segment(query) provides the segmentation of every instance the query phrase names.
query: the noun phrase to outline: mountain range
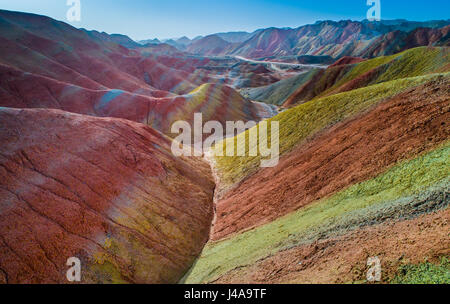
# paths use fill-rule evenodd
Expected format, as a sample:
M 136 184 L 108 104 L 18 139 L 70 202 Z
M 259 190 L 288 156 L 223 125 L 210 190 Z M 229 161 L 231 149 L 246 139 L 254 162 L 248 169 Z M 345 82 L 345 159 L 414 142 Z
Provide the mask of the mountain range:
M 385 20 L 380 22 L 358 21 L 345 20 L 337 22 L 333 21 L 320 21 L 310 25 L 301 26 L 297 28 L 270 28 L 258 30 L 252 33 L 242 32 L 218 33 L 190 40 L 184 36 L 181 41 L 171 40 L 167 43 L 189 53 L 201 55 L 218 56 L 230 55 L 251 58 L 310 55 L 326 55 L 338 58 L 345 56 L 351 56 L 367 58 L 392 54 L 412 47 L 426 45 L 448 45 L 450 20 L 442 21 L 412 22 L 404 20 Z

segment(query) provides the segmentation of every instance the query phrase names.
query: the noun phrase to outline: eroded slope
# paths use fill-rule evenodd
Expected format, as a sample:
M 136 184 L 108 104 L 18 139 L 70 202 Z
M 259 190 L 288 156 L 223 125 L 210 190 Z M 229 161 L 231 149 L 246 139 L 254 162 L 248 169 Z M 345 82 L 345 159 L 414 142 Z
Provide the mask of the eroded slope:
M 66 283 L 66 262 L 69 257 L 79 257 L 82 262 L 82 283 L 128 282 L 133 283 L 175 283 L 191 265 L 208 238 L 212 216 L 212 200 L 214 185 L 208 165 L 196 158 L 174 158 L 170 150 L 170 140 L 147 126 L 120 119 L 90 117 L 56 110 L 0 108 L 0 242 L 0 283 Z

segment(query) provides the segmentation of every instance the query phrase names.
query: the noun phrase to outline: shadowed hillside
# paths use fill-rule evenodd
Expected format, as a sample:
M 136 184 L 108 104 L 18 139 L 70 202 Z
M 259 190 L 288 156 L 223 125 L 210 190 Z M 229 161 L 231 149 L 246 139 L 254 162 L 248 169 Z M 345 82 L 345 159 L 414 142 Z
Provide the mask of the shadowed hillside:
M 197 262 L 182 281 L 189 283 L 334 283 L 365 282 L 366 259 L 377 255 L 382 261 L 384 283 L 403 280 L 429 281 L 426 276 L 436 276 L 444 270 L 449 244 L 446 234 L 448 223 L 449 152 L 450 86 L 448 70 L 450 60 L 447 48 L 418 48 L 388 57 L 382 57 L 357 63 L 347 59 L 323 71 L 311 72 L 317 78 L 309 83 L 309 91 L 314 93 L 309 100 L 270 119 L 280 123 L 279 143 L 281 156 L 278 165 L 272 168 L 259 168 L 261 157 L 213 157 L 218 182 L 215 196 L 216 214 L 211 239 Z M 293 85 L 286 80 L 265 88 L 274 101 L 277 93 Z M 224 140 L 224 145 L 246 136 L 245 150 L 249 150 L 248 131 L 233 138 Z M 421 263 L 425 259 L 433 260 L 432 267 Z M 301 82 L 304 78 L 297 76 L 291 83 Z M 214 149 L 222 149 L 220 142 Z
M 294 28 L 270 28 L 258 30 L 250 35 L 247 40 L 238 42 L 227 42 L 218 35 L 211 35 L 192 42 L 187 49 L 190 53 L 208 55 L 237 55 L 249 58 L 286 58 L 298 56 L 329 56 L 336 58 L 347 56 L 370 58 L 395 54 L 410 48 L 422 46 L 448 46 L 449 20 L 437 21 L 415 22 L 403 20 L 384 20 L 380 22 L 358 21 L 345 20 L 341 21 L 332 21 L 328 20 Z

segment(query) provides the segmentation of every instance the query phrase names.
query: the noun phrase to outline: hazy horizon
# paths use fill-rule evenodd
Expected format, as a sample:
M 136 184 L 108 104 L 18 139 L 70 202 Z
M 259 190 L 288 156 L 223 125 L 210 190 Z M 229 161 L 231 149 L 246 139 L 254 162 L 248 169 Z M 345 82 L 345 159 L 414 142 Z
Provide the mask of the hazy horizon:
M 112 2 L 104 0 L 92 1 L 81 0 L 81 22 L 69 22 L 66 18 L 68 7 L 65 0 L 46 0 L 40 1 L 24 0 L 14 1 L 0 0 L 0 9 L 32 13 L 43 15 L 65 22 L 77 28 L 81 28 L 114 34 L 121 34 L 126 35 L 136 41 L 156 38 L 160 40 L 184 37 L 192 38 L 223 32 L 253 32 L 259 29 L 272 27 L 283 28 L 289 27 L 294 28 L 319 21 L 328 20 L 338 21 L 343 20 L 349 20 L 360 21 L 366 19 L 366 13 L 369 8 L 366 4 L 366 0 L 347 0 L 344 7 L 339 1 L 324 0 L 319 3 L 299 0 L 284 0 L 280 1 L 266 0 L 254 0 L 244 1 L 232 0 L 225 2 L 211 2 L 204 0 L 196 0 L 188 2 L 180 0 L 168 0 L 163 3 L 155 0 L 145 0 L 128 1 L 120 0 Z M 419 1 L 400 0 L 394 3 L 381 0 L 381 18 L 385 20 L 404 19 L 412 21 L 447 20 L 450 9 L 450 2 L 445 0 L 438 0 L 432 5 Z

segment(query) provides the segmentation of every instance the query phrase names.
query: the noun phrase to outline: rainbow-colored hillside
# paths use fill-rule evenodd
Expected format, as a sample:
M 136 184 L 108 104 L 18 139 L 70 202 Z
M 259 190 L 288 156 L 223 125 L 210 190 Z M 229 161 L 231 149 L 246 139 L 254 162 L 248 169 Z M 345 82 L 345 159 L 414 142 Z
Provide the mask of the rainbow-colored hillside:
M 220 33 L 191 40 L 185 37 L 164 42 L 154 39 L 139 43 L 123 35 L 79 29 L 45 16 L 0 10 L 0 284 L 72 284 L 67 275 L 69 261 L 78 259 L 83 266 L 82 284 L 111 283 L 367 283 L 368 260 L 381 262 L 381 283 L 450 283 L 450 195 L 450 21 L 411 22 L 404 20 L 380 21 L 323 21 L 293 29 L 266 28 L 253 32 Z M 191 128 L 196 145 L 206 129 L 211 131 L 215 146 L 194 156 L 179 156 L 173 151 L 174 143 L 189 152 L 188 143 L 172 132 L 173 123 L 181 120 Z M 279 147 L 279 162 L 273 167 L 261 168 L 262 155 L 250 156 L 248 151 L 258 151 L 260 141 Z M 245 156 L 220 156 L 214 153 L 232 145 Z M 253 131 L 262 129 L 267 121 L 270 129 L 255 142 L 248 140 Z M 228 125 L 253 126 L 248 130 L 228 131 Z M 279 136 L 272 134 L 271 121 L 279 124 Z M 195 124 L 200 115 L 204 125 Z
M 309 91 L 310 99 L 270 119 L 280 123 L 279 145 L 281 157 L 278 166 L 271 168 L 259 168 L 260 157 L 214 157 L 215 169 L 219 177 L 219 188 L 216 192 L 216 218 L 210 241 L 195 265 L 185 277 L 186 283 L 347 283 L 366 282 L 367 258 L 377 257 L 381 260 L 384 282 L 450 282 L 448 263 L 450 251 L 449 227 L 450 145 L 449 139 L 450 101 L 449 48 L 422 48 L 409 50 L 392 56 L 376 58 L 358 63 L 330 67 L 292 94 L 291 100 L 298 100 L 300 92 Z M 225 145 L 231 141 L 239 141 L 236 137 L 225 140 Z M 249 131 L 238 136 L 248 136 Z

